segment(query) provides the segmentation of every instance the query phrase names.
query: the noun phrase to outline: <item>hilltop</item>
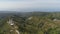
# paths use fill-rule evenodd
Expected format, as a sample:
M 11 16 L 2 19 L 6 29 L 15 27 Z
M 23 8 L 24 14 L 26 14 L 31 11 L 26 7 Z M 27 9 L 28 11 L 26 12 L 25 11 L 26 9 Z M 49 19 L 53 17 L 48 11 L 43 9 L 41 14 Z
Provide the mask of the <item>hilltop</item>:
M 13 28 L 10 27 L 13 27 L 6 22 L 11 19 L 15 22 L 12 23 L 14 23 L 14 27 L 17 26 L 18 28 L 17 29 L 18 30 L 20 34 L 60 34 L 60 12 L 22 12 L 24 13 L 18 12 L 14 12 L 10 13 L 0 13 L 0 27 L 1 25 L 0 30 L 0 34 L 10 34 L 10 30 Z M 16 34 L 15 31 L 12 31 L 14 32 L 12 32 L 12 34 Z M 15 28 L 13 29 L 15 30 L 16 30 Z

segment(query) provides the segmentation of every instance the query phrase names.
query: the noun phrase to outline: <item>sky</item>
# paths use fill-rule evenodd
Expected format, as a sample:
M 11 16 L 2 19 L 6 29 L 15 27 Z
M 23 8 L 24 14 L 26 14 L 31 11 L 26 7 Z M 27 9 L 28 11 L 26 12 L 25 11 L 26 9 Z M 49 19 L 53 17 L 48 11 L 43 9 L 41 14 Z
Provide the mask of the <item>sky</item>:
M 60 11 L 60 0 L 0 0 L 0 11 Z

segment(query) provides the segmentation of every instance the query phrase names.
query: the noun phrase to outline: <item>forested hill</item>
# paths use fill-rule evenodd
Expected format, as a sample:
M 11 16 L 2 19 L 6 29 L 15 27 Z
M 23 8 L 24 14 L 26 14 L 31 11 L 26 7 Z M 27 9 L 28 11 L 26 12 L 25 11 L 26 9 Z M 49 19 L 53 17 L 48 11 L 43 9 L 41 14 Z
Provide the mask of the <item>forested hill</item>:
M 0 34 L 18 34 L 16 33 L 15 32 L 16 29 L 11 27 L 16 27 L 14 26 L 18 27 L 17 30 L 18 30 L 20 34 L 60 34 L 60 13 L 58 12 L 26 12 L 20 13 L 22 12 L 18 13 L 20 12 L 14 12 L 16 13 L 12 12 L 13 13 L 0 13 L 0 27 L 1 25 L 0 30 Z M 13 26 L 9 25 L 7 22 L 7 21 L 11 20 L 9 19 L 12 19 L 14 24 L 16 25 Z M 11 29 L 15 30 L 12 32 L 11 31 L 10 33 Z

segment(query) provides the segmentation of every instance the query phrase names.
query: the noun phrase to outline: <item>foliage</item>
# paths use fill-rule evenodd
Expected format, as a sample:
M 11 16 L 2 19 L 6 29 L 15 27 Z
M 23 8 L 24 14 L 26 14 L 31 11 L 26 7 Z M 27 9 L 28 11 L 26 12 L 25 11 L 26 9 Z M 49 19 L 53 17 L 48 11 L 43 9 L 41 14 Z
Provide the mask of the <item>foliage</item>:
M 19 29 L 20 34 L 60 34 L 60 22 L 59 18 L 60 20 L 60 15 L 57 13 L 46 13 L 42 12 L 42 13 L 37 12 L 37 14 L 36 12 L 32 13 L 31 12 L 31 16 L 30 13 L 28 13 L 24 16 L 14 15 L 10 16 L 9 14 L 8 18 L 6 15 L 6 18 L 0 19 L 0 27 L 1 25 L 0 30 L 0 34 L 10 34 L 10 32 L 11 26 L 8 24 L 7 23 L 8 19 L 12 19 L 17 26 L 18 26 L 18 31 Z M 55 19 L 59 19 L 56 21 L 52 21 Z M 30 16 L 25 16 L 28 15 Z M 56 17 L 56 15 L 57 15 L 57 16 Z

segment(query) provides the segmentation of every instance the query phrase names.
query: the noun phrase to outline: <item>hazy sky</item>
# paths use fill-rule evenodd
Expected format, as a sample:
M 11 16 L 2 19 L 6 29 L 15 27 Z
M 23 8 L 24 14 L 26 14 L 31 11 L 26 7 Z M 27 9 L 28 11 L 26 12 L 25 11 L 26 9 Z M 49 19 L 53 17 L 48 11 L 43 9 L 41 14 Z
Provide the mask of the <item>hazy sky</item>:
M 0 10 L 4 10 L 3 11 L 5 10 L 14 11 L 43 11 L 41 10 L 46 11 L 60 11 L 60 0 L 0 0 Z

